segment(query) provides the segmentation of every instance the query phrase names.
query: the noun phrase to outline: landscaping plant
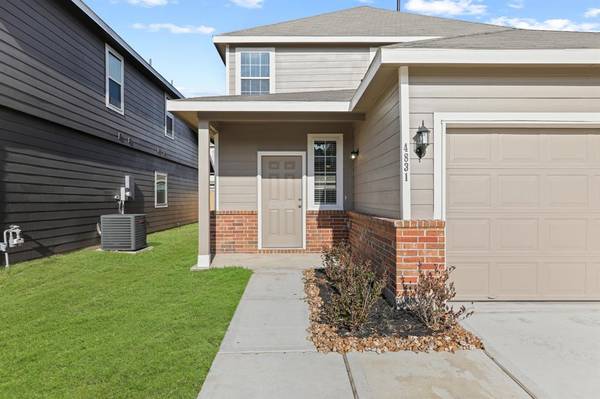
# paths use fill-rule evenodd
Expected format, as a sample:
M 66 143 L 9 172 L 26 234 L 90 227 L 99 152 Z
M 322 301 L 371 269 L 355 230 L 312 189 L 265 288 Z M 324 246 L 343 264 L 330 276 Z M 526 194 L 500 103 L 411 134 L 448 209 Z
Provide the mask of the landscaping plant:
M 413 285 L 404 284 L 404 304 L 406 308 L 422 321 L 427 327 L 436 332 L 448 330 L 457 325 L 458 321 L 468 317 L 472 315 L 473 311 L 468 312 L 464 306 L 462 306 L 456 310 L 447 303 L 455 297 L 456 293 L 454 283 L 450 281 L 450 276 L 455 268 L 451 267 L 447 268 L 439 266 L 431 270 L 423 270 L 419 267 L 419 274 L 417 283 Z
M 322 255 L 325 273 L 331 290 L 330 298 L 323 303 L 323 313 L 325 321 L 333 325 L 340 330 L 347 330 L 352 333 L 359 331 L 367 322 L 381 296 L 387 281 L 385 273 L 377 272 L 372 266 L 371 262 L 358 254 L 353 252 L 347 243 L 342 243 L 324 251 Z

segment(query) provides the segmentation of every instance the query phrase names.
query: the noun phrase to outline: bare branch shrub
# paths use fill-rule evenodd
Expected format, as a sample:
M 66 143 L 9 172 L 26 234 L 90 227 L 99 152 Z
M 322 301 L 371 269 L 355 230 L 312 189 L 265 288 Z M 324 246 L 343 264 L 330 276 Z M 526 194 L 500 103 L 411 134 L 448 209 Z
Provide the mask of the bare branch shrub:
M 331 291 L 331 296 L 323 305 L 323 314 L 325 321 L 340 329 L 344 329 L 354 332 L 358 331 L 365 325 L 373 311 L 376 304 L 380 298 L 387 282 L 385 273 L 374 270 L 370 261 L 353 252 L 348 243 L 342 243 L 324 251 L 322 255 L 324 269 Z
M 454 271 L 455 267 L 437 267 L 433 270 L 423 270 L 419 267 L 419 275 L 417 284 L 414 285 L 404 284 L 404 304 L 406 308 L 424 323 L 427 327 L 436 332 L 451 329 L 461 320 L 471 316 L 473 312 L 469 311 L 463 306 L 456 310 L 447 303 L 456 296 L 456 291 L 453 282 L 449 281 L 451 273 Z

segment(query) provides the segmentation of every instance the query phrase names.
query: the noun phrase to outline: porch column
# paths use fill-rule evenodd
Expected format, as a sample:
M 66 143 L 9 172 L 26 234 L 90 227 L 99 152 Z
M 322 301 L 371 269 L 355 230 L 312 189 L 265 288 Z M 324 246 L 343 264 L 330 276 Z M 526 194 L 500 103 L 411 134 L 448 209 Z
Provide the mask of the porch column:
M 210 248 L 210 142 L 209 121 L 199 121 L 198 126 L 198 204 L 199 208 L 198 217 L 199 238 L 198 247 L 198 258 L 197 265 L 191 268 L 193 270 L 203 270 L 209 268 L 211 259 Z

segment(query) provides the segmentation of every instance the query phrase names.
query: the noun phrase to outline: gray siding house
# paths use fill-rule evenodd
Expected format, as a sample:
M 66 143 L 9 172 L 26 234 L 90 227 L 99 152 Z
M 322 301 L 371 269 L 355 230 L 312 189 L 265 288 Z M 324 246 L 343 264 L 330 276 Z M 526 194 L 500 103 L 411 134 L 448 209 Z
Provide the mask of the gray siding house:
M 11 260 L 16 261 L 49 255 L 98 243 L 97 223 L 101 214 L 117 213 L 117 204 L 114 198 L 123 184 L 125 175 L 134 176 L 136 183 L 136 199 L 126 204 L 126 213 L 146 213 L 149 231 L 155 231 L 197 221 L 197 135 L 184 122 L 166 111 L 166 99 L 182 99 L 182 95 L 137 54 L 81 1 L 4 0 L 0 5 L 0 231 L 12 224 L 20 225 L 24 230 L 25 246 L 11 251 Z
M 209 267 L 213 255 L 223 253 L 266 253 L 315 252 L 344 239 L 390 273 L 389 296 L 402 295 L 402 283 L 415 283 L 419 269 L 456 265 L 455 280 L 460 299 L 498 300 L 599 300 L 600 292 L 600 33 L 532 31 L 409 14 L 365 6 L 216 36 L 213 40 L 226 69 L 228 96 L 169 100 L 168 109 L 198 130 L 200 232 L 198 268 Z M 216 211 L 209 210 L 209 140 L 216 141 Z

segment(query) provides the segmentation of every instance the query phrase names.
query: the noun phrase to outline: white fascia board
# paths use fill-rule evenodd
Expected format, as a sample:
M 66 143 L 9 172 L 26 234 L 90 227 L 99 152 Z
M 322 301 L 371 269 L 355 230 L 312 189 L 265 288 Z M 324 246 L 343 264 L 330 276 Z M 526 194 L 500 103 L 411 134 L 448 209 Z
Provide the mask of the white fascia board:
M 441 36 L 213 36 L 213 43 L 218 44 L 241 44 L 264 43 L 395 43 L 410 42 L 424 40 L 437 39 Z
M 350 103 L 350 110 L 354 110 L 360 100 L 366 91 L 376 74 L 379 70 L 381 66 L 382 62 L 382 50 L 380 47 L 377 51 L 366 73 L 353 96 Z
M 537 49 L 515 50 L 487 49 L 448 49 L 402 48 L 382 48 L 382 64 L 400 64 L 404 65 L 417 64 L 490 64 L 555 65 L 600 64 L 600 51 L 596 49 Z
M 188 101 L 180 100 L 178 101 L 169 101 L 167 107 L 169 111 L 216 112 L 349 112 L 350 102 L 346 101 L 335 102 L 333 101 Z

